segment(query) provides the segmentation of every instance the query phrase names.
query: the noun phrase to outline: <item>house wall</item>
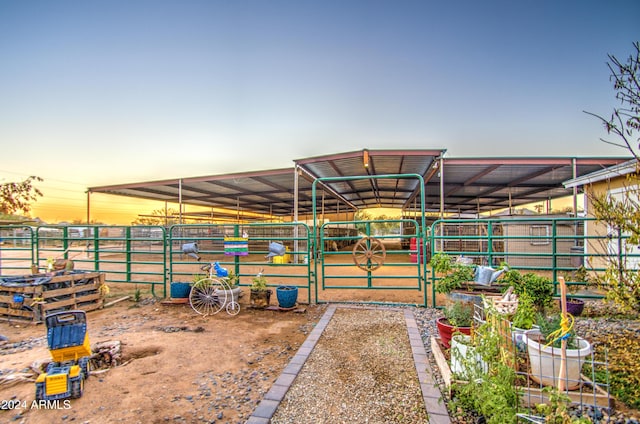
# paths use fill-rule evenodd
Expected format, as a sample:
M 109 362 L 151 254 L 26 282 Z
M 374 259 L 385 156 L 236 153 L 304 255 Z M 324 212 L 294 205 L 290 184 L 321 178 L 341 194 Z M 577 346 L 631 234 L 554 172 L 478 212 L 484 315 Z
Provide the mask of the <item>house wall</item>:
M 585 223 L 585 263 L 587 268 L 600 269 L 607 267 L 607 256 L 611 254 L 617 254 L 618 248 L 618 242 L 617 233 L 609 226 L 605 222 L 589 221 Z M 637 188 L 637 182 L 632 181 L 626 176 L 620 176 L 591 184 L 584 187 L 587 198 L 585 202 L 585 211 L 588 218 L 595 218 L 594 214 L 593 197 L 610 194 L 619 199 L 624 198 L 626 191 Z M 627 266 L 631 268 L 637 268 L 640 258 L 636 258 L 630 257 L 627 262 Z M 632 255 L 640 255 L 640 250 L 636 247 L 630 247 Z

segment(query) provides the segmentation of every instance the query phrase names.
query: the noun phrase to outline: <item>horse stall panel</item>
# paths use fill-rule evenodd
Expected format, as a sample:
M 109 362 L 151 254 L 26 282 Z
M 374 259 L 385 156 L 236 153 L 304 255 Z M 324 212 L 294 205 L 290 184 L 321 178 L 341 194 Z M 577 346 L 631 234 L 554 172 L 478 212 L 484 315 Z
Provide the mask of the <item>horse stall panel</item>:
M 102 308 L 104 300 L 102 290 L 105 278 L 104 273 L 77 271 L 69 273 L 61 271 L 55 273 L 30 275 L 24 276 L 0 277 L 0 314 L 7 319 L 22 319 L 34 322 L 42 322 L 49 313 L 67 310 L 78 310 L 89 311 Z
M 432 228 L 434 252 L 453 252 L 473 259 L 473 263 L 480 265 L 497 265 L 504 259 L 503 252 L 504 252 L 503 227 L 498 224 L 476 220 L 469 220 L 466 222 L 462 220 L 452 220 L 451 222 L 445 221 L 438 221 Z

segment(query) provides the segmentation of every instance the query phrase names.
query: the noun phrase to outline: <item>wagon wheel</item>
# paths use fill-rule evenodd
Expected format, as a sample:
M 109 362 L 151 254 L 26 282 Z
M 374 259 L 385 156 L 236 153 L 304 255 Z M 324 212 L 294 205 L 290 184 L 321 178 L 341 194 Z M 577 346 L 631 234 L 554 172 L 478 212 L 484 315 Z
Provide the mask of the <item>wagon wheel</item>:
M 224 308 L 227 303 L 227 291 L 228 285 L 224 282 L 215 278 L 204 278 L 194 284 L 190 291 L 189 298 L 189 302 L 193 310 L 202 315 L 206 316 L 215 314 Z
M 364 237 L 358 241 L 354 247 L 352 254 L 355 265 L 366 271 L 372 271 L 377 269 L 383 265 L 386 257 L 386 251 L 382 242 L 376 238 L 368 237 Z

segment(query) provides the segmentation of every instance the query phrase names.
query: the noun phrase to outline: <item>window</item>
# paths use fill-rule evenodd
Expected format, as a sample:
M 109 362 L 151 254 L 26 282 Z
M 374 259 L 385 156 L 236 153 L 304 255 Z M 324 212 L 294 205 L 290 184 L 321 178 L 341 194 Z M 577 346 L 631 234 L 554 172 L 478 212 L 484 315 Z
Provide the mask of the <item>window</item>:
M 550 231 L 549 225 L 532 225 L 529 229 L 529 233 L 532 238 L 530 242 L 531 245 L 548 245 L 552 242 L 549 237 Z

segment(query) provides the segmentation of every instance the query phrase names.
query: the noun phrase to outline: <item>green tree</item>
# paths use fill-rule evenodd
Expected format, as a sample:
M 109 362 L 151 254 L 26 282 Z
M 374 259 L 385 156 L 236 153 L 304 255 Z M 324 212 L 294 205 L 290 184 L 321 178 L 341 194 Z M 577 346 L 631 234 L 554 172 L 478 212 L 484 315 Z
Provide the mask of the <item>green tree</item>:
M 617 233 L 618 238 L 626 238 L 625 242 L 620 244 L 620 248 L 628 250 L 629 246 L 640 244 L 640 180 L 638 176 L 638 166 L 640 146 L 640 41 L 633 44 L 635 52 L 629 56 L 626 62 L 622 62 L 612 55 L 608 55 L 609 59 L 608 66 L 610 70 L 616 97 L 620 102 L 620 106 L 614 109 L 609 119 L 589 112 L 603 123 L 608 134 L 616 136 L 618 142 L 602 139 L 606 143 L 627 149 L 636 158 L 636 172 L 628 176 L 624 193 L 621 199 L 614 198 L 611 194 L 589 194 L 595 217 Z M 627 268 L 626 252 L 622 251 L 609 257 L 605 272 L 597 276 L 597 282 L 606 290 L 608 298 L 626 310 L 638 310 L 640 306 L 640 275 L 637 270 Z
M 37 200 L 42 194 L 40 190 L 35 187 L 34 182 L 42 182 L 42 178 L 35 176 L 31 176 L 21 182 L 13 182 L 0 184 L 0 213 L 7 215 L 12 215 L 18 212 L 29 213 L 31 209 L 31 203 Z
M 369 221 L 373 219 L 371 215 L 365 211 L 357 211 L 355 215 L 354 216 L 354 221 Z M 356 230 L 361 234 L 366 232 L 366 223 L 362 222 L 359 222 L 355 224 L 355 226 Z
M 379 215 L 376 219 L 370 214 L 364 211 L 358 211 L 355 215 L 354 221 L 378 221 L 373 223 L 369 224 L 372 235 L 377 235 L 400 234 L 400 222 L 390 222 L 388 221 L 394 219 L 385 215 Z M 359 233 L 365 233 L 366 231 L 367 224 L 363 222 L 358 222 L 355 226 Z

